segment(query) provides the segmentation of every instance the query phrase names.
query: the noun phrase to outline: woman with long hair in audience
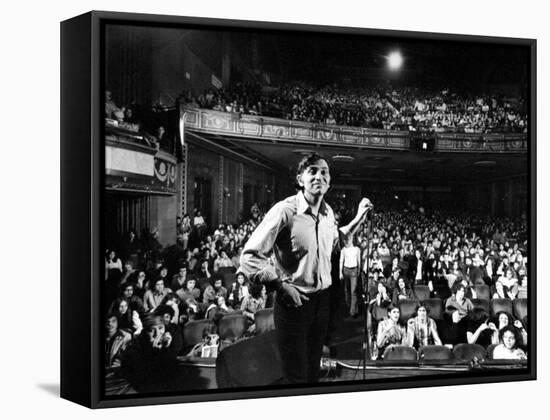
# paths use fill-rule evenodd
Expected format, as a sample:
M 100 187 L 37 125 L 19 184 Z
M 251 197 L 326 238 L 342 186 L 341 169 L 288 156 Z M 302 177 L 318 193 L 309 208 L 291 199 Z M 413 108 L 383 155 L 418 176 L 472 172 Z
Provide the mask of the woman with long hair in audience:
M 246 277 L 244 273 L 239 272 L 236 276 L 236 281 L 233 283 L 229 292 L 228 303 L 234 308 L 239 308 L 243 300 L 249 293 L 248 279 Z
M 499 277 L 495 285 L 495 287 L 498 283 L 502 284 L 504 293 L 508 298 L 514 300 L 518 292 L 518 280 L 513 270 L 509 266 L 504 272 L 504 274 Z
M 504 326 L 499 332 L 499 337 L 500 343 L 493 349 L 493 359 L 507 359 L 526 360 L 528 355 L 519 347 L 520 339 L 518 332 L 513 326 Z
M 478 344 L 486 348 L 491 344 L 497 344 L 495 333 L 498 333 L 498 329 L 494 323 L 489 320 L 489 316 L 485 310 L 481 308 L 474 308 L 470 314 L 467 329 L 467 342 L 470 344 Z
M 407 323 L 407 341 L 406 345 L 413 346 L 417 351 L 421 346 L 434 345 L 442 345 L 442 342 L 439 336 L 435 320 L 429 317 L 429 310 L 424 303 L 421 302 L 416 308 L 414 317 L 409 319 Z
M 512 315 L 505 311 L 500 311 L 494 316 L 493 323 L 496 325 L 497 329 L 495 332 L 493 339 L 493 343 L 498 343 L 499 341 L 498 333 L 505 327 L 509 326 L 513 326 L 518 331 L 520 335 L 521 341 L 518 342 L 518 345 L 523 346 L 527 344 L 527 333 L 522 322 L 519 320 L 515 319 Z
M 127 332 L 134 336 L 140 334 L 142 329 L 142 323 L 139 315 L 136 310 L 132 310 L 130 306 L 130 302 L 125 298 L 118 298 L 113 301 L 110 308 L 108 312 L 113 314 L 117 317 L 118 321 L 118 328 Z
M 222 249 L 221 248 L 218 256 L 214 261 L 213 267 L 213 271 L 217 273 L 220 267 L 221 268 L 233 267 L 233 263 L 230 258 L 229 258 L 226 250 Z
M 401 300 L 406 299 L 415 299 L 414 293 L 409 286 L 405 280 L 403 276 L 400 275 L 397 281 L 396 287 L 394 289 L 392 295 L 392 305 L 397 306 Z

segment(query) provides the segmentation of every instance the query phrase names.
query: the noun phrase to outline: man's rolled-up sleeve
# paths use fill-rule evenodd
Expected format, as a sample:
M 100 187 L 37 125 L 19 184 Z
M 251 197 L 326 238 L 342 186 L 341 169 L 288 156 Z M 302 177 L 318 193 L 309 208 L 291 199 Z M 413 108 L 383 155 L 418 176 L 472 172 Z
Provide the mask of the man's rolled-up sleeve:
M 260 224 L 255 230 L 245 245 L 240 260 L 240 266 L 238 271 L 244 273 L 249 279 L 258 281 L 265 284 L 270 284 L 277 280 L 279 276 L 274 266 L 269 263 L 268 256 L 273 249 L 277 237 L 286 222 L 286 216 L 283 203 L 278 203 L 269 210 Z

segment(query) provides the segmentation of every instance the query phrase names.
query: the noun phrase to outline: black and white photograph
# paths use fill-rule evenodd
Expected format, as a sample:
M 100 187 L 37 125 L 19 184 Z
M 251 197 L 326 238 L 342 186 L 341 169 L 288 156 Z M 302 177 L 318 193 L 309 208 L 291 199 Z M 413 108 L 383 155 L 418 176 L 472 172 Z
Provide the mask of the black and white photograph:
M 532 265 L 532 153 L 532 53 L 530 40 L 328 28 L 229 24 L 166 24 L 134 21 L 104 21 L 101 27 L 101 128 L 104 167 L 100 213 L 104 272 L 100 281 L 101 380 L 104 400 L 169 395 L 222 395 L 226 391 L 275 390 L 290 394 L 345 391 L 356 384 L 381 390 L 424 385 L 524 380 L 532 377 L 535 357 Z

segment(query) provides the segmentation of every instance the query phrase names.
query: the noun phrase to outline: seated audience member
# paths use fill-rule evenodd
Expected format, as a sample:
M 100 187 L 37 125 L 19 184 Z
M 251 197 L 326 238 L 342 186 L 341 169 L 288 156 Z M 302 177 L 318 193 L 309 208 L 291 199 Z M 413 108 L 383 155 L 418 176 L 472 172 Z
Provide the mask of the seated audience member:
M 151 392 L 172 391 L 177 389 L 181 374 L 178 369 L 177 352 L 172 344 L 173 338 L 171 334 L 166 331 L 165 325 L 161 317 L 150 313 L 144 319 L 144 329 L 138 339 L 134 340 L 123 355 L 121 362 L 121 373 L 129 382 L 132 387 L 138 392 Z
M 209 263 L 208 260 L 204 260 L 200 265 L 200 268 L 198 273 L 198 277 L 201 279 L 210 279 L 212 275 L 211 275 L 209 267 Z
M 135 287 L 134 283 L 126 283 L 121 285 L 122 290 L 121 297 L 129 301 L 130 309 L 137 311 L 139 315 L 145 311 L 144 306 L 142 299 L 134 294 Z
M 382 356 L 386 348 L 392 345 L 406 345 L 407 339 L 406 328 L 399 324 L 400 312 L 399 308 L 392 305 L 387 307 L 388 313 L 388 317 L 380 321 L 377 328 L 377 335 L 376 340 L 379 356 Z
M 146 278 L 146 272 L 143 270 L 137 270 L 136 280 L 134 284 L 134 287 L 133 294 L 138 297 L 143 301 L 146 290 L 148 289 L 149 283 Z
M 495 344 L 498 342 L 494 338 L 498 330 L 494 323 L 489 321 L 489 316 L 485 310 L 481 308 L 475 308 L 470 312 L 467 328 L 467 342 L 470 344 L 478 344 L 486 348 L 491 344 Z
M 240 308 L 242 301 L 245 297 L 249 295 L 249 291 L 248 280 L 244 274 L 245 273 L 237 273 L 236 282 L 233 283 L 229 292 L 228 303 L 234 308 Z
M 249 294 L 243 298 L 240 309 L 241 309 L 243 313 L 248 319 L 250 324 L 254 323 L 255 313 L 259 310 L 264 309 L 266 303 L 264 298 L 262 295 L 262 290 L 266 287 L 260 283 L 253 283 L 250 285 Z
M 221 278 L 218 277 L 214 279 L 214 281 L 213 285 L 216 296 L 221 296 L 226 300 L 228 296 L 228 292 L 226 288 L 223 286 L 223 282 Z
M 222 317 L 235 311 L 233 308 L 227 306 L 224 296 L 216 296 L 215 302 L 210 304 L 205 313 L 205 318 L 213 321 L 217 323 Z
M 434 320 L 428 316 L 429 314 L 429 310 L 424 304 L 420 303 L 416 308 L 414 317 L 409 319 L 407 323 L 407 345 L 414 347 L 417 351 L 421 346 L 432 345 L 442 345 L 442 342 L 438 334 L 437 326 Z
M 195 319 L 201 310 L 201 306 L 199 304 L 200 293 L 200 289 L 196 285 L 196 281 L 193 277 L 188 277 L 185 284 L 185 287 L 180 289 L 176 292 L 182 303 L 185 310 L 190 317 L 190 319 Z
M 377 284 L 377 291 L 375 297 L 369 302 L 370 308 L 371 306 L 371 311 L 381 308 L 385 309 L 391 305 L 391 301 L 386 284 L 381 280 Z
M 503 286 L 504 292 L 509 299 L 514 299 L 518 292 L 518 280 L 515 276 L 513 270 L 510 268 L 506 268 L 504 275 L 500 276 L 497 281 L 496 284 L 500 283 Z
M 492 289 L 492 299 L 512 299 L 515 297 L 514 296 L 511 292 L 507 291 L 505 287 L 502 282 L 497 281 L 494 285 Z
M 169 288 L 165 287 L 164 283 L 164 279 L 158 278 L 155 282 L 152 290 L 147 290 L 144 295 L 144 305 L 145 311 L 149 312 L 153 312 L 156 307 L 160 304 L 166 295 L 173 291 Z
M 222 249 L 219 254 L 217 258 L 214 261 L 213 270 L 214 272 L 218 272 L 219 268 L 226 267 L 232 267 L 234 266 L 232 261 L 228 256 L 226 251 Z
M 134 336 L 140 334 L 142 330 L 142 323 L 139 315 L 137 311 L 131 309 L 129 301 L 125 298 L 116 298 L 113 302 L 108 312 L 117 316 L 118 320 L 118 328 L 127 332 Z
M 389 281 L 395 271 L 400 272 L 401 270 L 400 266 L 399 265 L 399 257 L 395 255 L 392 259 L 391 264 L 387 264 L 384 269 L 383 273 L 385 278 Z
M 408 286 L 406 282 L 403 277 L 399 277 L 396 287 L 393 291 L 392 303 L 395 307 L 398 305 L 400 300 L 407 299 L 414 299 L 415 297 L 413 292 Z
M 465 277 L 463 273 L 461 268 L 459 266 L 459 260 L 454 260 L 452 264 L 452 266 L 448 273 L 444 275 L 445 279 L 447 280 L 449 289 L 451 289 L 453 284 L 454 284 L 456 280 L 461 282 L 465 280 Z
M 120 367 L 120 359 L 122 354 L 132 339 L 131 334 L 118 328 L 118 316 L 112 313 L 109 313 L 106 318 L 106 323 L 105 354 L 106 352 L 105 362 L 106 368 L 116 368 Z
M 133 263 L 131 260 L 127 260 L 124 264 L 123 273 L 120 281 L 122 285 L 123 284 L 132 281 L 136 273 L 136 271 L 133 267 Z
M 176 310 L 175 311 L 174 306 L 170 301 L 175 299 L 171 298 L 168 302 L 160 305 L 155 309 L 154 314 L 156 316 L 160 316 L 163 322 L 165 327 L 165 331 L 169 333 L 173 340 L 172 345 L 174 346 L 174 350 L 178 353 L 181 351 L 183 344 L 183 332 L 180 325 L 178 323 L 179 318 L 177 309 L 177 305 L 175 306 Z
M 172 277 L 171 288 L 174 292 L 184 287 L 185 282 L 187 278 L 187 267 L 182 265 L 179 269 L 177 274 L 176 274 Z
M 508 313 L 504 311 L 501 311 L 496 314 L 493 322 L 497 326 L 497 330 L 494 335 L 493 343 L 498 343 L 499 339 L 498 334 L 504 327 L 513 325 L 516 328 L 520 335 L 521 341 L 517 344 L 524 347 L 527 343 L 527 333 L 521 321 L 520 320 L 516 320 Z
M 475 308 L 469 299 L 465 297 L 466 289 L 462 282 L 455 282 L 451 290 L 453 294 L 446 300 L 445 309 L 444 327 L 445 337 L 443 340 L 446 344 L 456 344 L 466 342 L 467 315 Z
M 526 299 L 528 296 L 528 287 L 527 285 L 528 279 L 526 274 L 519 276 L 518 294 L 517 292 L 516 298 L 521 299 Z
M 218 330 L 216 325 L 211 325 L 204 328 L 202 336 L 203 337 L 203 341 L 195 345 L 189 352 L 186 356 L 193 357 L 211 357 L 216 358 L 218 354 L 218 348 L 220 344 L 220 339 L 218 334 Z
M 520 339 L 519 338 L 517 330 L 511 326 L 507 326 L 499 331 L 499 335 L 500 343 L 494 348 L 493 353 L 493 359 L 507 359 L 526 360 L 527 356 L 524 351 L 520 349 L 518 344 Z

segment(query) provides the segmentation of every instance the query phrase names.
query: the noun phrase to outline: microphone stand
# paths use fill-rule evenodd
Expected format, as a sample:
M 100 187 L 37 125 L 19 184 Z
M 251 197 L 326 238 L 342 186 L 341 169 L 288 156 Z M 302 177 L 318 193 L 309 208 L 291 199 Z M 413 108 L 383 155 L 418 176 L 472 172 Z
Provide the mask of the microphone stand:
M 366 251 L 367 249 L 366 260 L 366 281 L 362 286 L 363 288 L 361 298 L 362 298 L 364 311 L 363 316 L 364 325 L 363 326 L 362 361 L 362 379 L 366 380 L 366 367 L 367 359 L 370 353 L 370 344 L 369 339 L 370 337 L 368 325 L 368 315 L 370 307 L 369 302 L 368 284 L 369 282 L 370 260 L 370 240 L 372 228 L 372 220 L 369 224 L 369 213 L 373 211 L 370 209 L 365 218 L 365 222 L 367 225 L 367 233 L 366 240 L 367 244 Z

